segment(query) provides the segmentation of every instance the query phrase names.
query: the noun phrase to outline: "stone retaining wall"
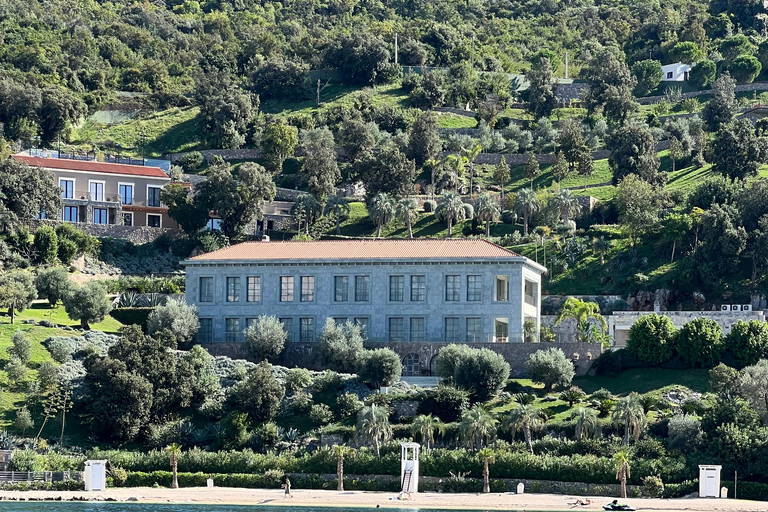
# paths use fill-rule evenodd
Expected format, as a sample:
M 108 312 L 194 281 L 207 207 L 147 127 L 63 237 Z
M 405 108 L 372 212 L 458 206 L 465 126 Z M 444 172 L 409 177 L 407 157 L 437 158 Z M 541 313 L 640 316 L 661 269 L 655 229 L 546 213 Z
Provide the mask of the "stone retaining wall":
M 526 375 L 525 364 L 531 354 L 540 350 L 551 348 L 560 348 L 568 358 L 574 360 L 577 375 L 584 375 L 588 373 L 594 360 L 602 353 L 602 345 L 598 343 L 585 343 L 572 342 L 568 343 L 467 343 L 474 348 L 487 348 L 501 354 L 510 365 L 512 377 L 522 377 Z M 421 342 L 409 342 L 407 343 L 370 343 L 369 348 L 387 347 L 396 352 L 402 359 L 411 354 L 418 355 L 423 374 L 434 374 L 437 355 L 440 349 L 451 343 Z M 303 367 L 315 370 L 322 370 L 316 343 L 295 343 L 288 343 L 285 353 L 277 363 L 289 367 Z M 201 345 L 215 356 L 225 356 L 236 359 L 252 359 L 244 343 L 231 343 L 209 343 Z
M 764 91 L 768 90 L 768 82 L 755 82 L 748 84 L 735 85 L 735 92 Z M 641 104 L 651 104 L 658 103 L 665 100 L 665 96 L 655 96 L 639 98 L 636 98 L 636 101 Z M 697 91 L 681 94 L 681 98 L 684 99 L 696 97 L 704 95 L 710 95 L 714 94 L 714 89 L 706 89 L 708 90 Z
M 108 237 L 127 240 L 139 245 L 152 242 L 166 233 L 174 238 L 181 236 L 182 232 L 176 229 L 166 228 L 158 228 L 143 226 L 105 225 L 101 224 L 75 223 L 76 227 L 89 235 L 97 237 Z M 44 224 L 55 227 L 64 221 L 48 220 L 30 220 L 25 223 L 32 232 L 40 225 Z

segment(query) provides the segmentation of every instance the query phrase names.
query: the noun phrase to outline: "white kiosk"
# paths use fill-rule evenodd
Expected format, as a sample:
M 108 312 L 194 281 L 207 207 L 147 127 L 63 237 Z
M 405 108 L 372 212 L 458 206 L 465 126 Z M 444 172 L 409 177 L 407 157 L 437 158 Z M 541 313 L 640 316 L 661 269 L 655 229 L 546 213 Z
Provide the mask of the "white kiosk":
M 416 443 L 408 442 L 401 443 L 401 491 L 405 493 L 418 493 L 419 466 L 419 457 L 420 445 Z
M 90 460 L 85 462 L 84 481 L 85 491 L 106 491 L 106 460 Z
M 699 497 L 713 497 L 717 498 L 721 496 L 721 488 L 720 484 L 721 480 L 721 465 L 699 465 Z

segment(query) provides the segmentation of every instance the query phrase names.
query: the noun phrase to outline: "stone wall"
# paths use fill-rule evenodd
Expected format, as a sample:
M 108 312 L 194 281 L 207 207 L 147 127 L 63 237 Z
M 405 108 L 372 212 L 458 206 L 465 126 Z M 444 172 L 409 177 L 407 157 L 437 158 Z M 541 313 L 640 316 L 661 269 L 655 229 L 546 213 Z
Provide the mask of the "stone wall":
M 261 149 L 253 148 L 242 148 L 240 149 L 223 149 L 203 150 L 199 151 L 205 160 L 209 160 L 214 156 L 219 156 L 226 160 L 249 159 L 255 159 L 260 157 L 263 153 Z M 169 160 L 173 163 L 179 161 L 190 152 L 181 152 L 179 153 L 175 153 L 163 154 L 162 159 Z
M 511 366 L 511 377 L 525 377 L 525 363 L 533 352 L 555 347 L 562 349 L 568 358 L 574 360 L 577 375 L 585 375 L 589 370 L 593 362 L 602 352 L 602 345 L 598 343 L 585 343 L 572 342 L 568 343 L 467 343 L 474 348 L 488 348 L 502 355 Z M 426 342 L 410 342 L 408 343 L 371 343 L 370 348 L 388 347 L 395 351 L 402 359 L 411 354 L 418 354 L 423 374 L 434 374 L 436 357 L 440 349 L 450 343 Z M 316 370 L 323 370 L 316 352 L 317 343 L 289 343 L 285 353 L 278 363 L 290 367 L 304 367 Z M 244 343 L 209 343 L 203 345 L 213 356 L 220 355 L 238 359 L 252 359 L 247 351 Z
M 99 224 L 76 223 L 74 225 L 79 229 L 88 234 L 97 237 L 108 237 L 127 240 L 139 245 L 152 242 L 164 234 L 168 234 L 175 238 L 181 235 L 181 231 L 176 229 L 164 228 L 156 228 L 144 226 L 107 225 Z M 45 224 L 54 227 L 63 223 L 63 221 L 47 220 L 30 220 L 25 223 L 32 231 L 37 228 L 40 224 Z
M 736 85 L 735 90 L 737 92 L 764 91 L 768 90 L 768 82 L 752 82 L 754 83 L 746 84 Z M 697 91 L 681 94 L 681 98 L 686 99 L 706 95 L 710 95 L 714 94 L 714 90 L 708 88 L 707 90 Z M 636 98 L 636 101 L 641 104 L 651 104 L 658 103 L 665 100 L 665 96 L 655 96 L 640 98 Z

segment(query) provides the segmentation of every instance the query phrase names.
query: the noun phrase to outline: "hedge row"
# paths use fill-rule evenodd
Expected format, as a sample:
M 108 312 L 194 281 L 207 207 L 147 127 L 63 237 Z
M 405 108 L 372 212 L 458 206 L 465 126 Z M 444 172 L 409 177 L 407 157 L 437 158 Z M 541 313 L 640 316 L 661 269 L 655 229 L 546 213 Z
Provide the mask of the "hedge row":
M 111 310 L 109 314 L 124 325 L 132 325 L 134 324 L 139 325 L 146 330 L 148 316 L 152 312 L 154 308 L 144 307 L 139 307 L 131 308 L 127 307 L 125 308 L 118 308 Z
M 263 474 L 272 469 L 290 473 L 335 474 L 337 458 L 330 449 L 322 449 L 310 454 L 296 456 L 289 454 L 258 454 L 251 451 L 208 452 L 193 450 L 182 453 L 179 459 L 179 471 L 206 474 L 250 473 Z M 497 478 L 512 478 L 536 480 L 571 481 L 599 484 L 615 484 L 615 464 L 612 458 L 576 454 L 568 456 L 540 455 L 500 450 L 496 452 L 492 475 Z M 422 475 L 449 478 L 451 472 L 469 472 L 471 476 L 481 476 L 482 464 L 476 453 L 461 449 L 457 450 L 434 449 L 422 454 L 420 464 Z M 399 447 L 387 445 L 380 459 L 376 458 L 370 450 L 362 449 L 345 460 L 345 470 L 350 474 L 399 476 L 400 460 Z M 99 451 L 91 456 L 109 460 L 111 464 L 132 471 L 150 472 L 163 471 L 170 467 L 167 453 L 158 450 L 144 453 L 116 451 Z M 657 459 L 640 459 L 633 461 L 631 483 L 640 483 L 645 476 L 658 475 L 665 482 L 682 482 L 689 476 L 683 458 L 661 457 Z

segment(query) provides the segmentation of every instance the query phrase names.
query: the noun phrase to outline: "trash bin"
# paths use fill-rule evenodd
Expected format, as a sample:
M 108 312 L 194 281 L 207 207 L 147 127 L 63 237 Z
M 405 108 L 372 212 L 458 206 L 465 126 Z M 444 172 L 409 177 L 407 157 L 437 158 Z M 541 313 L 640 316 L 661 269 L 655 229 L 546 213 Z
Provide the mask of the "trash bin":
M 726 499 L 728 496 L 728 488 L 726 487 L 722 487 L 720 491 L 720 498 Z
M 522 482 L 517 484 L 517 494 L 523 494 L 524 492 L 524 485 Z
M 214 486 L 214 480 L 210 478 L 208 479 L 207 480 L 207 487 L 209 488 L 213 488 Z

